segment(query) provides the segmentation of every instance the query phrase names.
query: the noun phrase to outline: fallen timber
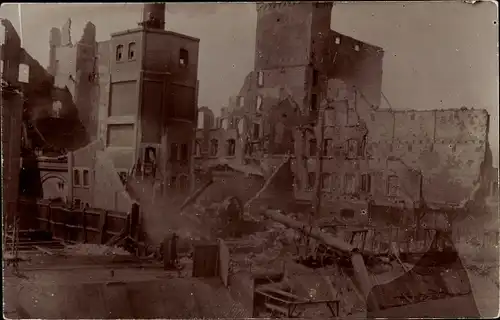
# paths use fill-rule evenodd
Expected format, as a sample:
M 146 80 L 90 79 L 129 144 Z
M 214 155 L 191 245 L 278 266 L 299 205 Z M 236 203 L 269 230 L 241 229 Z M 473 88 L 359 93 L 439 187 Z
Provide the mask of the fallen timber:
M 367 300 L 367 304 L 374 310 L 378 310 L 378 303 L 376 297 L 373 295 L 369 295 L 372 287 L 369 274 L 362 255 L 358 249 L 332 236 L 322 232 L 317 228 L 312 227 L 288 217 L 280 213 L 276 210 L 264 210 L 263 215 L 273 220 L 281 223 L 289 227 L 297 230 L 301 230 L 308 235 L 322 242 L 329 247 L 349 257 L 352 265 L 356 282 L 364 296 Z

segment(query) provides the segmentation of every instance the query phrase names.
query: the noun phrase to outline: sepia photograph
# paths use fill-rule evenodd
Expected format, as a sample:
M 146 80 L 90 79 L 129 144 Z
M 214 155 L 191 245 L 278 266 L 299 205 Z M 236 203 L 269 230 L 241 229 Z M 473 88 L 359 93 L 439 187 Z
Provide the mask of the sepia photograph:
M 88 3 L 5 3 L 0 6 L 3 316 L 8 319 L 209 319 L 290 318 L 315 319 L 497 318 L 500 310 L 499 123 L 498 3 L 491 1 L 343 1 Z

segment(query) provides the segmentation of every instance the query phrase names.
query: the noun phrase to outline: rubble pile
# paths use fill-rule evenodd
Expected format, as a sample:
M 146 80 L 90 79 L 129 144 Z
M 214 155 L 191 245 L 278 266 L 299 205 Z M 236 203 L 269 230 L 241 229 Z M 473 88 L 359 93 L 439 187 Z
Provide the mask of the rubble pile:
M 81 256 L 130 256 L 130 253 L 121 248 L 95 244 L 77 244 L 71 245 L 66 246 L 64 250 L 66 254 Z

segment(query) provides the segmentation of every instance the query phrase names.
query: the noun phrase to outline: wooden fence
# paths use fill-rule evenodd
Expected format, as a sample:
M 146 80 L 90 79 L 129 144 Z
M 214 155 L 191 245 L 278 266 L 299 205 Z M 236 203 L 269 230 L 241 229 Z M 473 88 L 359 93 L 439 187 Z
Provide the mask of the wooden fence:
M 62 204 L 58 203 L 52 203 L 42 200 L 36 201 L 20 200 L 18 208 L 22 219 L 36 220 L 39 229 L 52 233 L 53 239 L 57 239 L 72 243 L 83 243 L 104 244 L 112 238 L 125 233 L 133 239 L 138 240 L 139 216 L 139 210 L 138 206 L 133 206 L 130 213 L 116 212 L 97 209 L 78 209 L 66 207 Z

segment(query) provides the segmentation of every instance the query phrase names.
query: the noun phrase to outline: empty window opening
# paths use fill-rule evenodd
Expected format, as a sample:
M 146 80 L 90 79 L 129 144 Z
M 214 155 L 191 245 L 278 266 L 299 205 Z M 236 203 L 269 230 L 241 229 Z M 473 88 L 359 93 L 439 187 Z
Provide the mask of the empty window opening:
M 361 185 L 360 187 L 361 191 L 369 193 L 370 191 L 371 193 L 371 175 L 367 174 L 362 174 L 361 177 Z
M 245 100 L 243 96 L 239 96 L 238 99 L 238 106 L 240 107 L 244 107 L 244 104 Z
M 340 214 L 342 218 L 350 219 L 354 218 L 354 210 L 350 209 L 341 209 Z
M 60 112 L 62 108 L 62 103 L 59 101 L 54 101 L 52 107 L 52 117 L 57 118 L 61 117 L 60 116 Z
M 318 99 L 317 94 L 312 94 L 311 97 L 311 105 L 310 110 L 314 112 L 318 110 Z
M 18 81 L 22 83 L 29 83 L 29 80 L 30 68 L 28 65 L 24 64 L 19 64 L 19 68 Z
M 195 156 L 199 157 L 200 155 L 201 157 L 201 144 L 202 144 L 201 140 L 197 140 L 195 143 Z
M 59 191 L 63 191 L 64 189 L 64 182 L 58 182 L 57 187 L 58 185 L 58 189 Z
M 257 111 L 261 111 L 262 109 L 262 102 L 263 104 L 262 98 L 261 96 L 257 96 L 256 105 Z
M 222 120 L 221 118 L 221 127 L 225 130 L 227 130 L 229 127 L 229 120 L 227 118 L 223 118 Z
M 130 60 L 135 59 L 135 52 L 136 46 L 135 42 L 131 42 L 129 45 L 128 50 L 128 59 Z
M 334 190 L 339 190 L 340 188 L 340 180 L 338 175 L 336 174 L 332 174 L 330 179 L 331 179 L 330 183 L 331 185 L 331 189 Z
M 189 63 L 188 58 L 189 60 L 189 54 L 187 50 L 185 49 L 180 49 L 179 54 L 179 65 L 182 67 L 187 67 L 188 63 Z
M 118 45 L 116 48 L 116 61 L 121 61 L 123 57 L 123 45 Z
M 80 177 L 80 173 L 78 169 L 74 169 L 73 172 L 73 181 L 74 179 L 73 184 L 76 186 L 80 186 L 81 184 Z
M 218 140 L 214 139 L 212 139 L 210 143 L 210 156 L 214 157 L 217 156 L 218 152 Z
M 74 198 L 74 199 L 73 203 L 75 208 L 80 208 L 81 206 L 81 200 L 77 198 Z
M 390 176 L 388 177 L 387 186 L 387 192 L 388 196 L 398 196 L 399 194 L 399 180 L 397 176 Z
M 184 143 L 185 144 L 181 144 L 180 155 L 180 160 L 183 162 L 187 162 L 188 160 L 188 153 L 189 155 L 188 149 L 188 145 Z
M 336 37 L 335 40 L 335 44 L 339 45 L 341 42 L 341 41 L 340 37 Z
M 307 188 L 308 190 L 312 190 L 314 188 L 315 182 L 315 172 L 309 172 L 308 175 L 307 184 Z
M 171 161 L 175 161 L 178 160 L 178 144 L 176 143 L 172 143 L 170 147 L 170 159 Z
M 357 155 L 358 151 L 358 145 L 357 141 L 353 139 L 349 139 L 347 142 L 347 150 L 346 155 L 348 159 L 355 159 Z
M 366 142 L 366 137 L 363 137 L 363 138 L 359 144 L 357 150 L 357 156 L 359 157 L 363 157 L 365 156 Z
M 170 188 L 176 188 L 177 177 L 175 176 L 171 176 L 170 179 L 170 185 L 169 183 Z
M 227 142 L 227 155 L 230 156 L 234 156 L 235 154 L 235 140 L 233 139 L 229 139 Z
M 120 171 L 119 170 L 118 175 L 123 185 L 124 183 L 124 186 L 127 182 L 127 177 L 128 175 L 126 171 Z
M 156 161 L 156 149 L 153 147 L 149 147 L 145 148 L 144 162 L 149 164 L 157 162 Z
M 83 184 L 84 187 L 88 187 L 90 184 L 90 180 L 89 171 L 88 169 L 84 169 L 83 172 L 82 176 Z
M 264 85 L 264 75 L 263 71 L 259 71 L 258 74 L 258 86 L 261 87 Z
M 411 121 L 412 120 L 415 120 L 415 115 L 413 112 L 410 116 Z
M 408 152 L 412 152 L 412 144 L 408 144 L 407 148 L 408 150 Z
M 356 51 L 360 51 L 360 47 L 357 43 L 354 47 L 355 52 Z
M 187 176 L 185 175 L 181 175 L 179 178 L 179 189 L 180 191 L 184 191 L 188 190 L 189 186 L 189 181 Z
M 351 194 L 355 193 L 355 178 L 353 174 L 347 174 L 345 175 L 344 192 L 347 194 Z
M 315 69 L 313 71 L 313 86 L 317 86 L 319 82 L 319 71 Z
M 245 127 L 245 123 L 243 118 L 237 121 L 237 129 L 239 134 L 243 134 L 244 129 Z
M 254 123 L 253 126 L 253 140 L 258 140 L 260 137 L 260 124 L 258 123 Z
M 312 156 L 316 155 L 317 153 L 317 141 L 316 139 L 313 139 L 309 140 L 309 155 Z
M 321 189 L 325 191 L 326 191 L 330 190 L 331 178 L 330 174 L 327 174 L 325 173 L 321 175 Z
M 333 140 L 331 139 L 325 139 L 323 144 L 323 148 L 322 152 L 323 156 L 329 156 L 332 154 L 333 144 Z

